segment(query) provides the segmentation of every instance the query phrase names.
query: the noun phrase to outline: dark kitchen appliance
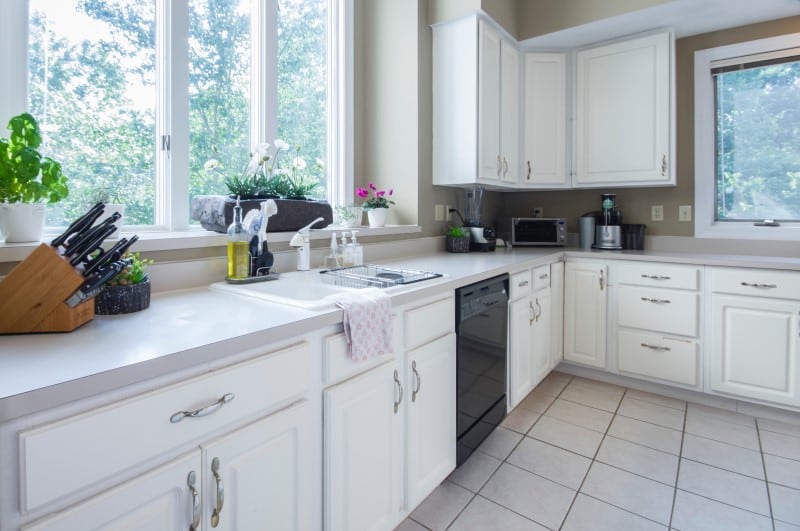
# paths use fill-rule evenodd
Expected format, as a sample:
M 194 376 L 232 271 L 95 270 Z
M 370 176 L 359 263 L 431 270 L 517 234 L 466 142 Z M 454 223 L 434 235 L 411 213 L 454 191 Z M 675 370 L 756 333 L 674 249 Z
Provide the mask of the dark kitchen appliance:
M 482 205 L 484 190 L 482 187 L 468 188 L 465 192 L 465 213 L 464 226 L 469 228 L 470 234 L 470 251 L 476 251 L 483 252 L 494 251 L 496 247 L 496 233 L 494 228 L 485 226 L 482 221 Z
M 565 218 L 512 218 L 511 223 L 511 246 L 566 246 L 567 234 L 567 224 Z
M 595 233 L 593 248 L 608 250 L 619 250 L 623 249 L 622 242 L 622 215 L 616 206 L 616 194 L 602 194 L 601 212 L 596 220 Z
M 496 428 L 506 415 L 507 330 L 508 322 L 508 288 L 509 278 L 506 273 L 456 290 L 457 372 L 457 466 L 461 465 L 489 434 Z

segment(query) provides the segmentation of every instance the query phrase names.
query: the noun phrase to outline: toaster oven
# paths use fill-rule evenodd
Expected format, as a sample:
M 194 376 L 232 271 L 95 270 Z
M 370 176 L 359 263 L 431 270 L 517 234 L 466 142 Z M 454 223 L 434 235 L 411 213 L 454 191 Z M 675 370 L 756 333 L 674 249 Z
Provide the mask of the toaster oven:
M 565 218 L 512 218 L 511 229 L 511 246 L 566 246 L 567 238 L 567 226 Z

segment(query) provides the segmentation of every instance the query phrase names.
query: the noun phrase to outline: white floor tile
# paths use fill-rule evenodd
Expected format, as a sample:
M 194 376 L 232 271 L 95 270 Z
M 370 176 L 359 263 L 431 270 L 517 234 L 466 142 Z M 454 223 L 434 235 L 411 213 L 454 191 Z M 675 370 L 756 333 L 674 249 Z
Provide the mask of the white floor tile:
M 788 488 L 770 483 L 769 485 L 770 497 L 772 505 L 773 515 L 775 519 L 790 523 L 796 525 L 800 525 L 800 490 Z
M 521 407 L 517 407 L 502 421 L 501 426 L 519 433 L 523 434 L 527 433 L 540 416 L 541 414 Z
M 626 396 L 639 400 L 677 409 L 683 411 L 685 410 L 687 404 L 685 401 L 661 395 L 633 389 L 627 389 Z
M 732 411 L 699 404 L 690 403 L 688 406 L 687 416 L 700 415 L 724 421 L 751 427 L 755 425 L 755 417 L 750 415 L 746 415 Z
M 758 437 L 755 427 L 740 425 L 701 415 L 687 416 L 685 432 L 688 433 L 753 450 L 759 450 Z
M 759 429 L 768 431 L 775 432 L 800 438 L 800 417 L 797 424 L 787 423 L 769 419 L 758 418 L 758 423 Z
M 534 390 L 526 396 L 520 403 L 517 408 L 523 408 L 540 414 L 545 412 L 550 405 L 555 400 L 555 396 L 535 390 Z
M 677 478 L 678 456 L 669 453 L 663 452 L 610 436 L 605 437 L 596 458 L 599 461 L 660 482 L 674 486 Z
M 684 416 L 684 412 L 673 408 L 639 400 L 625 396 L 622 401 L 618 410 L 618 414 L 657 425 L 677 430 L 683 430 Z
M 557 529 L 561 524 L 574 497 L 574 491 L 529 472 L 507 464 L 503 464 L 485 486 L 480 490 L 481 495 L 538 523 L 552 529 Z
M 674 488 L 662 484 L 654 481 L 598 462 L 594 462 L 582 487 L 581 492 L 654 521 L 668 526 L 672 507 Z
M 407 517 L 397 528 L 396 526 L 395 531 L 428 531 L 428 529 Z
M 796 489 L 800 489 L 800 461 L 793 460 L 767 454 L 763 455 L 766 468 L 768 482 L 774 483 Z
M 772 528 L 770 518 L 686 492 L 679 489 L 676 494 L 675 505 L 672 520 L 672 528 L 684 531 L 767 531 Z
M 448 530 L 450 531 L 545 531 L 546 528 L 510 510 L 480 496 L 476 496 Z
M 499 459 L 505 459 L 511 452 L 518 442 L 522 439 L 523 435 L 508 429 L 498 427 L 488 436 L 478 448 L 478 450 Z
M 508 458 L 507 462 L 522 468 L 573 489 L 577 490 L 584 478 L 591 463 L 590 459 L 540 441 L 526 437 L 516 448 Z
M 603 437 L 601 433 L 543 415 L 529 432 L 527 437 L 532 437 L 554 445 L 577 453 L 587 457 L 593 457 Z
M 445 481 L 430 494 L 410 515 L 412 519 L 430 529 L 436 531 L 446 529 L 463 509 L 475 494 L 451 482 Z
M 618 416 L 613 420 L 607 434 L 658 450 L 674 454 L 679 456 L 681 445 L 681 432 L 626 417 Z
M 579 377 L 574 377 L 570 383 L 578 386 L 582 386 L 591 389 L 617 393 L 621 396 L 625 392 L 625 388 L 621 386 L 605 382 Z
M 765 454 L 770 454 L 800 461 L 800 438 L 769 431 L 761 431 L 760 434 L 762 449 Z
M 534 391 L 538 391 L 541 394 L 549 395 L 555 397 L 559 395 L 567 385 L 568 380 L 560 378 L 554 378 L 547 377 L 534 388 Z
M 560 396 L 560 398 L 610 412 L 615 412 L 621 400 L 623 393 L 615 390 L 602 389 L 598 389 L 570 383 Z
M 775 531 L 800 531 L 800 525 L 796 526 L 782 521 L 775 520 L 774 523 L 775 527 Z
M 482 452 L 476 451 L 471 454 L 467 461 L 451 473 L 448 479 L 452 482 L 473 492 L 478 492 L 481 488 L 500 465 L 503 461 Z
M 608 412 L 559 398 L 550 406 L 545 415 L 596 431 L 604 434 L 614 415 Z
M 583 494 L 579 494 L 568 515 L 562 530 L 567 531 L 636 531 L 665 530 L 666 527 Z
M 678 484 L 678 488 L 737 507 L 766 516 L 770 516 L 766 485 L 764 481 L 745 476 L 693 461 L 682 459 L 680 465 Z
M 756 451 L 700 437 L 686 433 L 684 437 L 682 456 L 689 459 L 760 479 L 765 479 L 761 453 Z

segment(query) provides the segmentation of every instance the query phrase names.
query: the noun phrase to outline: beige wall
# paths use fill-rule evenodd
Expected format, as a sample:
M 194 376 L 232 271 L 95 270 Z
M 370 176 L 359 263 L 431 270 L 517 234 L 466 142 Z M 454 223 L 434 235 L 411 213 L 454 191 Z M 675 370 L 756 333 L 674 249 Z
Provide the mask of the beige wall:
M 677 168 L 677 187 L 654 188 L 586 190 L 555 192 L 506 193 L 502 202 L 501 216 L 530 216 L 534 206 L 543 206 L 545 216 L 567 217 L 570 231 L 577 231 L 577 217 L 586 212 L 599 209 L 599 195 L 605 191 L 616 193 L 618 206 L 623 213 L 625 223 L 646 223 L 648 235 L 693 236 L 693 222 L 678 222 L 678 205 L 694 205 L 694 100 L 693 57 L 696 50 L 800 31 L 800 16 L 773 21 L 676 40 Z M 650 205 L 664 205 L 664 222 L 650 221 Z
M 432 25 L 439 22 L 455 19 L 470 14 L 481 8 L 482 0 L 431 0 L 427 2 L 428 24 Z

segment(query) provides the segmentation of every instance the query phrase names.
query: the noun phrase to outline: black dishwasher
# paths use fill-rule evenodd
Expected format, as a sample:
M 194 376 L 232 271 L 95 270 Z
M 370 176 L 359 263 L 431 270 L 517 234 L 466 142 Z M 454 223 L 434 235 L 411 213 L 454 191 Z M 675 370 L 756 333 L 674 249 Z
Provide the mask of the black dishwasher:
M 506 382 L 507 364 L 508 274 L 488 279 L 456 290 L 457 372 L 457 465 L 461 465 L 506 416 Z

